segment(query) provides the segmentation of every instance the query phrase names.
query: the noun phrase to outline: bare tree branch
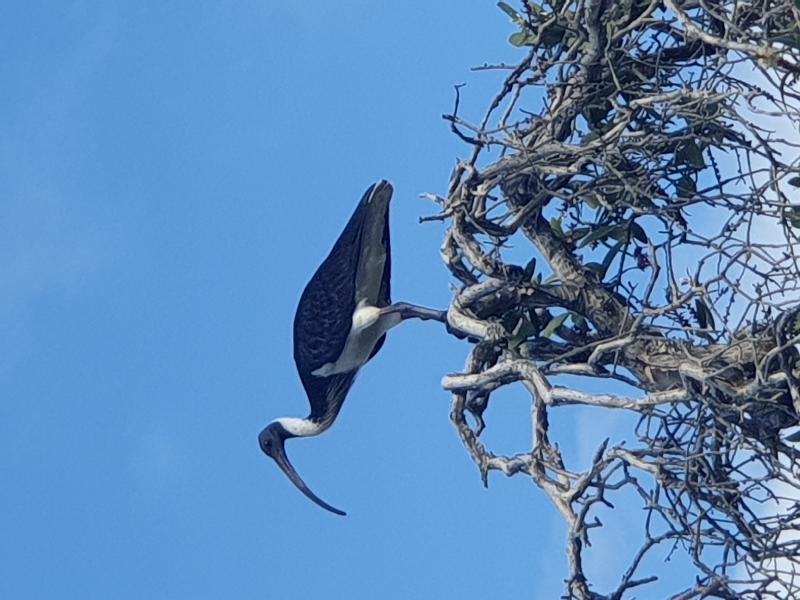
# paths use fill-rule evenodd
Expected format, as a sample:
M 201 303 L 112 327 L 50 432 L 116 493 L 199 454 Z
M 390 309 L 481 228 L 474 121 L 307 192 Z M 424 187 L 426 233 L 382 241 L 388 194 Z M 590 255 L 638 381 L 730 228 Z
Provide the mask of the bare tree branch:
M 797 451 L 783 432 L 799 423 L 798 346 L 800 339 L 800 272 L 796 250 L 800 225 L 800 92 L 800 4 L 795 0 L 720 1 L 716 0 L 547 0 L 514 7 L 499 3 L 518 29 L 509 40 L 525 51 L 518 65 L 483 65 L 508 74 L 483 116 L 474 122 L 459 112 L 459 89 L 453 113 L 445 116 L 458 136 L 469 144 L 471 157 L 457 164 L 446 197 L 430 194 L 447 226 L 441 257 L 459 284 L 447 313 L 448 329 L 474 343 L 462 373 L 446 375 L 442 386 L 452 393 L 451 421 L 485 481 L 490 471 L 529 476 L 550 500 L 566 523 L 567 578 L 564 598 L 621 600 L 643 593 L 659 574 L 645 571 L 654 552 L 685 552 L 698 572 L 692 582 L 676 583 L 673 598 L 800 598 L 800 514 Z M 586 549 L 603 528 L 596 512 L 624 494 L 637 498 L 644 510 L 643 539 L 615 589 L 599 592 L 585 574 Z M 619 409 L 639 415 L 634 444 L 603 442 L 587 469 L 565 464 L 559 441 L 550 438 L 549 412 L 576 408 Z M 496 390 L 520 383 L 531 397 L 533 444 L 514 456 L 496 455 L 480 441 Z M 579 383 L 599 379 L 620 382 L 641 393 L 592 392 Z M 513 261 L 509 245 L 529 255 L 526 265 Z M 561 375 L 572 375 L 569 387 L 552 381 Z

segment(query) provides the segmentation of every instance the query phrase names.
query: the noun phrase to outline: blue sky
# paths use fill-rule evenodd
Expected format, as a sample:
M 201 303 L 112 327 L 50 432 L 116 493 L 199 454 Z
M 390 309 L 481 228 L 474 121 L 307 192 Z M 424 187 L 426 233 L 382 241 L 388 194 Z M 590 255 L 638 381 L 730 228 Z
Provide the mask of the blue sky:
M 438 256 L 442 225 L 416 223 L 434 207 L 417 196 L 424 191 L 444 193 L 455 158 L 469 152 L 439 117 L 453 106 L 453 85 L 467 81 L 462 108 L 475 119 L 498 87 L 497 73 L 470 74 L 469 66 L 518 57 L 506 40 L 513 27 L 492 2 L 294 2 L 256 0 L 231 3 L 8 2 L 0 11 L 0 272 L 0 485 L 0 598 L 61 598 L 484 598 L 557 597 L 561 589 L 563 528 L 552 507 L 528 479 L 493 477 L 487 492 L 448 420 L 449 398 L 438 385 L 443 374 L 461 369 L 469 346 L 447 336 L 438 324 L 411 322 L 393 331 L 383 351 L 360 375 L 335 426 L 324 437 L 287 444 L 292 460 L 314 491 L 349 515 L 338 519 L 305 500 L 258 448 L 256 435 L 273 417 L 305 415 L 308 407 L 291 358 L 291 323 L 302 288 L 332 244 L 364 189 L 380 177 L 393 180 L 393 297 L 442 308 L 450 299 L 449 277 Z M 505 390 L 491 408 L 486 438 L 496 450 L 514 452 L 529 448 L 528 398 Z M 595 444 L 582 434 L 599 427 L 598 442 L 620 417 L 581 414 L 574 422 L 554 416 L 554 428 L 585 457 Z M 603 583 L 616 582 L 616 571 L 598 568 Z

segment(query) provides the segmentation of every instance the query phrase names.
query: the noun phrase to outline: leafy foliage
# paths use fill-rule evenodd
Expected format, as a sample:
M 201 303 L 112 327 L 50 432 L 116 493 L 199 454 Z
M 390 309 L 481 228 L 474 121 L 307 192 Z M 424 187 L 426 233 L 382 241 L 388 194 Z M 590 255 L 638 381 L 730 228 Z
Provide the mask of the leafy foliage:
M 800 145 L 788 135 L 800 130 L 800 37 L 800 6 L 796 0 L 759 0 L 743 3 L 679 0 L 548 0 L 497 4 L 514 27 L 508 42 L 521 50 L 519 64 L 486 66 L 508 74 L 482 118 L 473 123 L 455 110 L 445 117 L 472 152 L 454 171 L 439 217 L 449 225 L 443 246 L 444 261 L 460 285 L 449 310 L 450 327 L 475 341 L 464 373 L 445 377 L 445 387 L 453 392 L 452 420 L 484 479 L 491 470 L 528 475 L 548 495 L 568 525 L 566 598 L 622 600 L 656 576 L 639 574 L 645 556 L 662 546 L 685 549 L 698 574 L 675 598 L 800 598 L 800 544 L 784 531 L 800 527 L 798 453 L 782 433 L 799 422 L 798 366 L 800 274 L 796 252 L 800 222 Z M 585 549 L 600 526 L 593 513 L 624 489 L 639 497 L 645 510 L 644 541 L 617 588 L 604 595 L 593 589 L 584 572 Z M 565 464 L 560 444 L 550 437 L 548 413 L 577 405 L 631 411 L 640 416 L 634 444 L 601 444 L 588 470 Z M 521 381 L 532 398 L 535 446 L 514 456 L 496 455 L 480 439 L 495 389 Z M 580 385 L 558 386 L 552 379 L 562 375 L 621 382 L 641 391 L 637 398 L 593 393 Z M 512 244 L 531 255 L 517 265 L 507 248 Z

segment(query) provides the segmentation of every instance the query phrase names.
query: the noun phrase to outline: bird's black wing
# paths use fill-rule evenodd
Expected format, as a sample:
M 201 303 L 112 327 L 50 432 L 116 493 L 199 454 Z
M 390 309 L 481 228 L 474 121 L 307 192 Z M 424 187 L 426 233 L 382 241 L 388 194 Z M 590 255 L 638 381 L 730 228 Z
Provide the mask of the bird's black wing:
M 390 283 L 391 275 L 391 255 L 390 232 L 388 214 L 385 220 L 383 239 L 383 244 L 385 251 L 385 260 L 382 280 L 379 292 L 378 302 L 377 306 L 382 307 L 391 305 L 391 287 Z
M 297 369 L 311 405 L 311 417 L 319 421 L 332 409 L 338 412 L 338 408 L 330 405 L 327 390 L 332 387 L 349 389 L 352 379 L 345 387 L 339 383 L 341 376 L 317 377 L 311 373 L 326 363 L 334 362 L 341 353 L 346 341 L 355 307 L 352 290 L 353 286 L 353 275 L 347 271 L 347 257 L 340 239 L 337 246 L 320 268 L 304 290 L 295 316 L 294 327 L 294 357 Z
M 381 182 L 368 188 L 329 254 L 309 281 L 301 297 L 294 320 L 294 356 L 298 371 L 308 394 L 313 414 L 319 413 L 326 402 L 320 383 L 330 378 L 317 378 L 310 373 L 328 363 L 335 362 L 342 352 L 349 333 L 356 304 L 355 291 L 364 222 L 380 218 L 376 211 L 382 211 L 386 214 L 386 203 L 367 202 L 378 184 L 391 197 L 391 185 Z M 344 387 L 335 381 L 337 389 Z M 388 223 L 384 235 L 388 235 Z M 352 376 L 346 387 L 352 384 Z M 386 291 L 388 297 L 388 281 Z
M 327 363 L 335 361 L 344 347 L 351 324 L 355 305 L 353 290 L 354 284 L 354 268 L 350 267 L 352 251 L 347 246 L 358 244 L 358 236 L 344 235 L 351 233 L 346 229 L 334 248 L 306 286 L 299 303 L 294 322 L 294 357 L 300 374 L 312 371 Z
M 378 297 L 378 306 L 382 307 L 391 305 L 391 286 L 390 282 L 391 276 L 391 257 L 390 234 L 389 221 L 387 217 L 385 224 L 383 239 L 386 253 L 385 259 L 384 270 Z M 387 336 L 384 333 L 378 340 L 369 357 L 370 359 L 374 357 L 382 347 Z

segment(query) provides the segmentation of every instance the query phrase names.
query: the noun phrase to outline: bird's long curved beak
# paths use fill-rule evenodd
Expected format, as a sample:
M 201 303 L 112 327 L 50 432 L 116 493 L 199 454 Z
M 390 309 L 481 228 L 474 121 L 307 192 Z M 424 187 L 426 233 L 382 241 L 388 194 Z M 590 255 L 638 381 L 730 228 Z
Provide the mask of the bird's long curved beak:
M 272 457 L 294 485 L 311 500 L 321 507 L 329 511 L 338 515 L 345 516 L 345 512 L 335 508 L 324 501 L 311 491 L 290 463 L 282 443 L 280 449 Z

